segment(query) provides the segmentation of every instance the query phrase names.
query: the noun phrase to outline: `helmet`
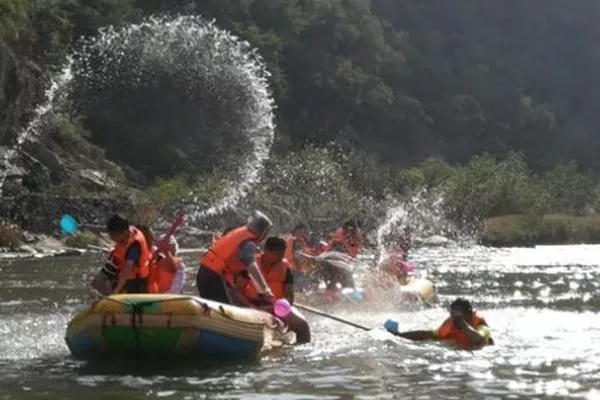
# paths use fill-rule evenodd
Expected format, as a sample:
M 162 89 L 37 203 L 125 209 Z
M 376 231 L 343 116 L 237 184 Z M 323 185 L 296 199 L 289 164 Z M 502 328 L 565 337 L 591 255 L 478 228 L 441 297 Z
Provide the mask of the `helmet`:
M 261 212 L 256 210 L 253 214 L 249 219 L 247 225 L 246 225 L 248 229 L 262 238 L 266 237 L 272 226 L 272 222 L 266 215 Z

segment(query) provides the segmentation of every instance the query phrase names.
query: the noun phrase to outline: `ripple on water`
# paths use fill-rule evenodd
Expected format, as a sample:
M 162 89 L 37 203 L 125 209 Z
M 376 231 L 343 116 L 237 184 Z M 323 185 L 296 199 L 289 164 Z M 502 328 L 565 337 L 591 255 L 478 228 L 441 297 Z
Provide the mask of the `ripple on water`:
M 3 268 L 13 280 L 25 282 L 18 290 L 0 294 L 0 333 L 5 339 L 0 344 L 0 397 L 20 399 L 44 395 L 49 398 L 84 397 L 88 399 L 113 397 L 186 399 L 211 398 L 237 399 L 258 398 L 383 398 L 454 398 L 458 399 L 501 398 L 600 398 L 600 299 L 597 291 L 598 267 L 589 261 L 589 248 L 583 249 L 584 255 L 572 255 L 580 249 L 576 246 L 568 252 L 570 261 L 578 260 L 579 264 L 559 263 L 556 259 L 545 266 L 522 261 L 537 251 L 542 261 L 547 261 L 555 250 L 499 250 L 479 248 L 422 250 L 416 253 L 420 268 L 426 268 L 429 277 L 437 283 L 442 306 L 420 311 L 403 310 L 402 305 L 350 312 L 337 309 L 336 314 L 360 324 L 377 328 L 389 317 L 398 320 L 402 329 L 416 329 L 437 326 L 446 316 L 445 305 L 456 296 L 470 297 L 491 326 L 497 345 L 474 353 L 461 352 L 436 344 L 411 343 L 379 331 L 368 333 L 318 317 L 309 316 L 314 332 L 314 343 L 293 349 L 279 349 L 256 363 L 204 367 L 164 366 L 95 366 L 70 360 L 63 338 L 65 327 L 77 304 L 87 302 L 87 292 L 81 283 L 91 272 L 94 264 L 82 259 L 73 259 L 62 268 L 47 268 L 43 281 L 57 282 L 61 290 L 38 284 L 27 285 L 33 270 L 40 271 L 40 262 L 21 260 Z

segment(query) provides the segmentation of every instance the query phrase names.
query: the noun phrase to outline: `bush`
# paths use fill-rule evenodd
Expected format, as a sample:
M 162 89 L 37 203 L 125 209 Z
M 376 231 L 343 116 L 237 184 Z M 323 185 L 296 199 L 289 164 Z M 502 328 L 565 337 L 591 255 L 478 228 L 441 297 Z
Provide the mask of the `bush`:
M 282 156 L 276 156 L 267 162 L 264 175 L 260 183 L 252 193 L 248 201 L 252 204 L 282 209 L 288 217 L 290 226 L 297 221 L 309 222 L 324 219 L 339 220 L 350 218 L 363 219 L 370 210 L 364 208 L 362 196 L 351 187 L 347 166 L 342 161 L 338 160 L 332 150 L 310 146 L 306 147 L 300 151 Z
M 87 248 L 88 245 L 98 245 L 102 242 L 98 236 L 93 233 L 89 231 L 80 231 L 77 235 L 68 237 L 65 242 L 67 246 L 75 248 Z
M 486 221 L 485 228 L 482 235 L 482 242 L 487 245 L 498 246 L 531 245 L 536 244 L 556 244 L 571 243 L 575 244 L 590 243 L 598 243 L 600 239 L 600 215 L 577 216 L 565 214 L 552 214 L 533 218 L 529 215 L 513 215 L 491 218 Z
M 0 246 L 5 248 L 14 249 L 18 248 L 20 244 L 21 230 L 17 225 L 9 223 L 3 222 L 0 225 Z

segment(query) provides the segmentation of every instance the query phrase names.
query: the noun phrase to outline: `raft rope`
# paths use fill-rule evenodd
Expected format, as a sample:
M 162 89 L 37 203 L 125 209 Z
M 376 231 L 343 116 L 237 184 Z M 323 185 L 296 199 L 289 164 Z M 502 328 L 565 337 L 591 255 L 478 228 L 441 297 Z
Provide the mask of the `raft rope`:
M 230 314 L 226 312 L 222 305 L 219 305 L 218 308 L 213 308 L 206 303 L 201 301 L 197 298 L 192 296 L 182 296 L 167 299 L 151 300 L 142 301 L 135 303 L 130 303 L 109 297 L 105 297 L 104 300 L 112 301 L 121 305 L 131 305 L 132 309 L 131 313 L 132 317 L 132 326 L 134 330 L 134 335 L 136 343 L 136 347 L 139 347 L 139 342 L 138 329 L 143 324 L 143 320 L 142 316 L 144 307 L 146 305 L 158 303 L 164 303 L 172 301 L 191 300 L 200 305 L 204 314 L 210 316 L 210 312 L 217 312 L 224 317 L 231 320 L 235 320 Z M 263 321 L 264 325 L 272 329 L 279 328 L 277 329 L 282 329 L 281 325 L 274 316 L 270 321 Z M 135 315 L 139 317 L 139 326 L 136 325 Z M 97 302 L 94 306 L 98 304 Z
M 136 352 L 138 356 L 142 356 L 142 348 L 139 333 L 139 328 L 143 325 L 143 321 L 144 303 L 136 303 L 132 305 L 131 318 L 131 322 L 132 326 L 134 339 L 136 348 Z M 139 320 L 139 325 L 135 323 Z

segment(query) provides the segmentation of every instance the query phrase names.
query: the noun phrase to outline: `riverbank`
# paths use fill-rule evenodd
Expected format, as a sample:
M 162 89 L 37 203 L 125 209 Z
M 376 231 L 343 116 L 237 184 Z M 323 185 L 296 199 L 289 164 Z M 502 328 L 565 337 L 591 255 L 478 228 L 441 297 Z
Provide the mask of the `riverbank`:
M 480 240 L 483 245 L 495 247 L 514 247 L 544 245 L 582 244 L 600 244 L 600 215 L 592 214 L 579 216 L 566 214 L 551 214 L 546 216 L 526 215 L 511 215 L 495 217 L 487 219 Z
M 551 214 L 542 217 L 529 215 L 511 215 L 488 218 L 485 223 L 479 241 L 482 245 L 492 247 L 531 247 L 537 245 L 600 244 L 600 215 L 594 214 L 580 216 L 565 214 Z M 113 246 L 105 233 L 83 229 L 74 236 L 70 236 L 57 233 L 32 233 L 21 228 L 16 224 L 0 224 L 0 258 L 35 257 L 70 255 L 81 255 L 91 252 L 103 251 Z M 190 253 L 201 252 L 209 235 L 206 231 L 180 232 L 178 236 L 182 253 Z M 414 244 L 418 247 L 445 246 L 449 244 L 449 239 L 437 236 L 424 239 L 415 238 Z

